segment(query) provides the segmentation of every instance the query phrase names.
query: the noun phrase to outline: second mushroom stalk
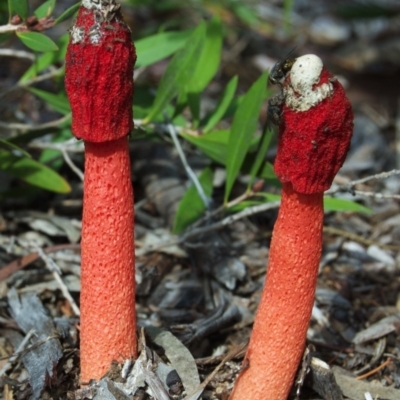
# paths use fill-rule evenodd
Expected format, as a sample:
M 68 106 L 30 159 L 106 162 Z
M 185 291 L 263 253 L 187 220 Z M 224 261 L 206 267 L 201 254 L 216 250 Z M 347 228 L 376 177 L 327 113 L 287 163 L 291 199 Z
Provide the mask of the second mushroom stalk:
M 234 400 L 250 399 L 257 400 L 269 399 L 286 400 L 293 384 L 300 361 L 304 352 L 308 328 L 312 310 L 322 249 L 323 207 L 323 193 L 330 187 L 335 176 L 344 161 L 349 148 L 353 129 L 353 115 L 351 106 L 339 81 L 330 74 L 319 57 L 310 54 L 282 62 L 275 67 L 271 82 L 281 84 L 282 92 L 276 101 L 271 101 L 272 106 L 279 108 L 280 128 L 277 154 L 274 167 L 277 176 L 283 184 L 281 205 L 271 240 L 267 276 L 242 370 L 230 398 Z

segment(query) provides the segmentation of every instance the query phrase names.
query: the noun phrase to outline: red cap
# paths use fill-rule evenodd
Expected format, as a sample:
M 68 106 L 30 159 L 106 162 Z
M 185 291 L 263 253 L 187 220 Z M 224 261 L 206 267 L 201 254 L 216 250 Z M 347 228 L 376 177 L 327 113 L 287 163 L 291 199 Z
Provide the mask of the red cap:
M 291 182 L 296 192 L 307 194 L 320 193 L 329 189 L 336 174 L 344 162 L 350 144 L 353 128 L 353 115 L 351 105 L 341 84 L 324 68 L 319 58 L 311 54 L 297 59 L 293 66 L 284 83 L 284 93 L 286 97 L 282 112 L 282 121 L 280 128 L 278 150 L 274 166 L 275 172 L 282 183 Z M 317 68 L 311 67 L 306 63 L 310 60 L 314 62 L 314 58 L 319 60 L 320 64 Z M 319 74 L 311 79 L 311 74 L 315 72 Z
M 119 10 L 119 6 L 113 1 L 95 1 L 85 0 L 80 8 L 76 22 L 70 31 L 71 37 L 66 56 L 66 64 L 65 85 L 72 111 L 72 131 L 75 136 L 86 141 L 99 142 L 115 140 L 129 134 L 133 127 L 132 103 L 133 93 L 133 70 L 136 59 L 136 53 L 132 42 L 130 29 L 123 20 Z

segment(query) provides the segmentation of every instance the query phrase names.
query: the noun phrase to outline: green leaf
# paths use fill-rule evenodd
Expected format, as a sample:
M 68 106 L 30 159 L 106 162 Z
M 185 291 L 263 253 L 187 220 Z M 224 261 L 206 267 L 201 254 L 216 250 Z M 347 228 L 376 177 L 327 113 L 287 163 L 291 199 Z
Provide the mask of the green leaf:
M 262 164 L 265 159 L 266 154 L 272 139 L 273 135 L 273 131 L 267 127 L 263 134 L 259 144 L 259 148 L 250 171 L 250 178 L 247 190 L 248 191 L 250 190 L 253 184 L 255 178 L 259 171 Z
M 69 8 L 58 17 L 55 21 L 54 25 L 58 24 L 68 19 L 74 15 L 78 10 L 80 8 L 81 4 L 80 1 Z
M 276 176 L 273 165 L 269 162 L 266 162 L 261 168 L 261 169 L 258 174 L 258 177 L 264 179 L 271 181 L 269 180 L 274 180 L 278 182 L 279 184 L 278 186 L 282 185 L 280 183 L 280 182 Z
M 159 85 L 159 88 L 152 108 L 144 123 L 146 123 L 150 121 L 163 111 L 169 103 L 178 93 L 180 88 L 184 87 L 190 81 L 192 72 L 198 61 L 198 54 L 203 44 L 205 35 L 205 24 L 203 21 L 190 36 L 185 46 L 176 53 L 170 62 Z
M 0 150 L 0 170 L 5 171 L 18 178 L 32 185 L 51 191 L 59 193 L 68 193 L 71 189 L 67 181 L 54 171 L 46 166 L 30 158 L 22 156 L 19 156 L 5 150 Z
M 370 214 L 372 213 L 372 210 L 369 208 L 361 205 L 353 201 L 344 199 L 329 197 L 324 197 L 324 211 L 337 211 L 344 212 L 349 211 Z
M 246 3 L 245 1 L 239 1 L 233 0 L 229 2 L 231 7 L 232 7 L 233 12 L 237 15 L 238 18 L 251 27 L 254 27 L 260 24 L 256 13 L 254 9 L 250 8 Z
M 200 115 L 200 94 L 209 83 L 217 72 L 221 60 L 222 40 L 222 25 L 220 20 L 214 17 L 207 25 L 206 35 L 203 48 L 198 59 L 197 65 L 194 71 L 187 88 L 182 88 L 188 96 L 188 103 L 193 117 L 194 127 L 196 127 L 199 121 Z
M 57 94 L 50 93 L 45 91 L 34 88 L 29 88 L 30 91 L 39 97 L 44 100 L 55 110 L 65 115 L 71 112 L 70 105 L 68 100 L 65 94 L 61 93 Z
M 205 209 L 205 206 L 197 191 L 196 187 L 192 184 L 188 189 L 179 204 L 176 214 L 174 222 L 173 233 L 181 233 L 182 231 L 201 217 Z M 208 167 L 202 171 L 199 177 L 199 181 L 207 197 L 211 197 L 213 186 L 213 173 L 212 169 Z
M 57 45 L 49 38 L 45 35 L 37 32 L 17 32 L 17 35 L 22 42 L 29 48 L 35 51 L 44 52 L 54 51 L 58 50 Z
M 31 158 L 30 154 L 20 147 L 15 144 L 4 139 L 0 139 L 0 144 L 8 150 L 16 150 L 14 151 L 19 152 L 22 154 L 26 157 Z
M 11 17 L 16 14 L 25 20 L 28 16 L 29 11 L 28 4 L 27 0 L 8 0 L 9 16 Z
M 50 52 L 45 53 L 36 58 L 34 62 L 31 66 L 22 76 L 19 81 L 21 83 L 26 81 L 32 78 L 37 76 L 39 72 L 43 71 L 45 69 L 49 66 L 55 63 L 64 61 L 68 43 L 69 41 L 69 35 L 64 33 L 56 42 L 57 46 L 58 44 L 59 49 L 58 51 Z
M 171 55 L 180 49 L 187 41 L 190 34 L 191 30 L 178 32 L 165 32 L 154 35 L 135 41 L 136 52 L 138 56 L 136 63 L 136 68 L 150 65 Z
M 259 192 L 252 198 L 248 200 L 245 200 L 241 202 L 240 203 L 228 208 L 227 211 L 231 213 L 235 213 L 241 211 L 246 208 L 263 204 L 268 203 L 279 201 L 282 197 L 280 195 L 264 192 Z
M 227 157 L 227 145 L 230 133 L 229 130 L 220 130 L 216 131 L 213 131 L 204 135 L 198 136 L 189 135 L 181 132 L 181 136 L 204 152 L 205 154 L 213 160 L 221 164 L 225 165 Z
M 246 155 L 251 144 L 251 140 L 257 127 L 260 109 L 266 93 L 267 77 L 268 75 L 266 71 L 260 77 L 252 86 L 246 94 L 237 109 L 232 123 L 231 132 L 228 144 L 226 168 L 227 168 L 227 174 L 224 198 L 224 202 L 227 202 L 235 180 L 239 172 Z
M 38 18 L 45 18 L 51 16 L 52 13 L 54 9 L 56 2 L 56 0 L 48 0 L 46 1 L 34 11 L 34 15 Z
M 203 47 L 198 59 L 197 65 L 193 73 L 190 81 L 187 87 L 182 89 L 188 94 L 188 102 L 194 121 L 194 126 L 197 126 L 200 114 L 200 94 L 213 78 L 218 70 L 221 58 L 222 43 L 223 37 L 222 26 L 220 21 L 218 18 L 214 17 L 207 25 L 206 35 Z
M 234 76 L 228 83 L 224 90 L 217 106 L 211 115 L 207 116 L 201 124 L 201 125 L 205 124 L 204 129 L 203 127 L 203 132 L 209 132 L 223 117 L 232 101 L 234 94 L 236 90 L 238 81 L 238 77 Z
M 182 88 L 187 95 L 188 104 L 193 118 L 193 125 L 195 128 L 198 124 L 200 116 L 200 97 L 201 93 L 217 72 L 221 60 L 222 40 L 222 28 L 221 21 L 217 18 L 214 17 L 207 25 L 206 35 L 203 48 L 198 58 L 198 61 L 187 87 Z

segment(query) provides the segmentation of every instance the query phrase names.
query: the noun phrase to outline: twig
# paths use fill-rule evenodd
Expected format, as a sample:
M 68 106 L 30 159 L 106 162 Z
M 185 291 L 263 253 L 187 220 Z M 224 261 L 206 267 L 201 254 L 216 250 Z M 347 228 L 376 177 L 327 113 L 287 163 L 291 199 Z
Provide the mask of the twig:
M 7 123 L 0 121 L 0 128 L 10 130 L 18 130 L 23 133 L 31 131 L 36 131 L 41 130 L 58 127 L 60 125 L 65 122 L 70 118 L 70 114 L 67 115 L 59 119 L 41 124 L 35 125 L 30 124 L 14 123 Z M 35 143 L 39 142 L 33 142 L 29 145 L 31 146 Z M 56 143 L 51 144 L 56 146 Z M 50 146 L 45 148 L 51 148 Z M 76 143 L 76 138 L 75 141 Z
M 6 279 L 14 273 L 24 268 L 39 258 L 39 254 L 36 252 L 34 252 L 21 257 L 11 262 L 0 270 L 0 282 Z M 48 247 L 42 250 L 47 254 L 50 253 L 55 252 L 67 249 L 76 250 L 80 250 L 80 244 L 61 244 Z M 14 238 L 11 239 L 14 240 Z
M 333 194 L 340 191 L 348 191 L 352 193 L 358 192 L 356 193 L 362 195 L 370 192 L 356 191 L 353 190 L 354 186 L 365 183 L 372 180 L 386 179 L 394 175 L 400 175 L 400 170 L 395 169 L 393 170 L 384 172 L 369 176 L 356 180 L 351 181 L 344 185 L 339 185 L 334 188 L 332 188 L 325 192 L 326 196 L 327 195 Z
M 53 70 L 47 73 L 38 76 L 32 79 L 22 82 L 19 83 L 12 87 L 0 92 L 0 98 L 5 96 L 5 95 L 18 89 L 21 88 L 27 87 L 38 82 L 44 81 L 45 80 L 50 79 L 61 74 L 64 69 L 64 66 L 61 67 Z
M 166 126 L 168 127 L 168 131 L 170 135 L 177 150 L 178 154 L 185 169 L 186 173 L 196 188 L 196 189 L 206 208 L 208 209 L 210 205 L 211 201 L 207 196 L 204 191 L 202 186 L 198 178 L 188 163 L 185 155 L 179 141 L 177 137 L 177 133 L 175 127 L 170 123 Z
M 251 191 L 250 192 L 246 192 L 234 199 L 229 202 L 225 205 L 224 204 L 209 213 L 197 221 L 188 228 L 187 232 L 189 232 L 198 227 L 204 225 L 205 222 L 219 214 L 226 211 L 245 200 L 247 200 L 257 194 Z
M 366 373 L 355 378 L 357 380 L 362 380 L 369 377 L 369 376 L 373 375 L 377 372 L 378 372 L 382 369 L 388 365 L 393 361 L 391 360 L 393 359 L 389 358 L 387 360 L 380 365 L 374 369 Z
M 64 149 L 62 149 L 61 152 L 65 161 L 67 164 L 71 169 L 80 179 L 83 183 L 84 178 L 84 174 L 83 173 L 73 162 L 69 156 L 68 152 Z
M 14 353 L 8 360 L 5 365 L 1 368 L 0 373 L 0 377 L 4 375 L 11 366 L 18 358 L 25 348 L 33 334 L 35 333 L 35 329 L 31 329 L 26 335 Z
M 11 24 L 8 24 L 0 26 L 0 33 L 6 33 L 15 31 L 19 28 L 25 25 L 23 24 L 17 25 Z
M 337 228 L 324 226 L 323 229 L 324 233 L 332 234 L 335 235 L 349 239 L 362 244 L 367 245 L 365 246 L 375 245 L 383 249 L 394 251 L 400 251 L 400 245 L 394 245 L 382 244 L 369 239 L 364 238 L 356 234 L 346 231 Z
M 377 199 L 400 199 L 400 195 L 394 194 L 385 194 L 372 192 L 357 190 L 353 190 L 352 192 L 356 195 L 357 195 L 374 198 Z
M 59 335 L 52 335 L 54 336 L 49 336 L 47 337 L 43 340 L 35 343 L 18 352 L 16 352 L 13 354 L 19 356 L 28 352 L 33 349 L 37 348 L 44 344 L 50 340 L 56 339 L 58 340 L 59 339 Z M 10 357 L 8 356 L 4 356 L 6 357 L 0 357 L 0 361 L 3 360 L 9 359 Z
M 184 400 L 193 400 L 198 399 L 201 394 L 205 388 L 214 378 L 219 370 L 229 361 L 235 358 L 239 353 L 243 353 L 244 349 L 247 347 L 247 343 L 234 348 L 230 351 L 207 377 L 193 392 L 186 396 Z
M 149 252 L 157 251 L 163 248 L 184 243 L 197 236 L 206 234 L 212 231 L 220 229 L 235 222 L 239 220 L 261 212 L 277 208 L 279 207 L 280 202 L 276 201 L 249 207 L 236 214 L 227 217 L 216 223 L 203 227 L 198 228 L 191 230 L 175 240 L 170 241 L 162 243 L 156 246 L 148 246 L 141 249 L 136 249 L 136 253 L 139 257 Z
M 7 49 L 0 49 L 0 56 L 16 57 L 17 58 L 29 59 L 30 61 L 34 61 L 35 59 L 35 55 L 29 52 L 23 50 Z
M 80 310 L 69 292 L 67 287 L 60 276 L 61 270 L 51 257 L 47 256 L 43 250 L 43 249 L 38 246 L 35 246 L 38 253 L 40 257 L 44 262 L 46 266 L 52 273 L 54 278 L 58 284 L 63 295 L 70 303 L 75 315 L 80 316 Z

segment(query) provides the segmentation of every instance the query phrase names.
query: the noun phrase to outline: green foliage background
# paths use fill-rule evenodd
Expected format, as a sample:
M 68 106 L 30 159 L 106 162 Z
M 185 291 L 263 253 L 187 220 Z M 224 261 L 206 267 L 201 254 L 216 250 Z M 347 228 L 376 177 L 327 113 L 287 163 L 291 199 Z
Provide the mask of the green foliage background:
M 184 2 L 176 0 L 127 0 L 122 7 L 150 7 L 157 12 L 171 12 L 172 17 L 169 23 L 140 32 L 136 32 L 134 37 L 138 58 L 135 68 L 146 68 L 161 60 L 168 59 L 168 65 L 157 87 L 137 87 L 134 102 L 134 116 L 141 121 L 133 137 L 153 137 L 154 124 L 173 123 L 181 139 L 193 145 L 210 159 L 210 165 L 200 174 L 199 181 L 207 198 L 212 196 L 215 165 L 226 167 L 226 180 L 223 204 L 228 207 L 233 186 L 241 172 L 250 175 L 247 193 L 251 196 L 251 186 L 255 179 L 259 178 L 276 182 L 271 165 L 265 161 L 265 155 L 273 137 L 273 131 L 260 126 L 259 118 L 261 110 L 271 93 L 267 88 L 268 72 L 262 73 L 244 94 L 238 91 L 238 76 L 232 77 L 223 90 L 214 109 L 205 114 L 201 112 L 204 92 L 220 72 L 222 51 L 229 26 L 220 19 L 225 10 L 229 10 L 243 25 L 260 26 L 260 20 L 246 0 L 193 1 Z M 67 32 L 53 40 L 49 36 L 50 31 L 36 32 L 28 30 L 0 35 L 3 42 L 13 34 L 35 55 L 35 60 L 20 78 L 19 83 L 66 118 L 54 131 L 52 141 L 65 141 L 73 136 L 70 130 L 69 105 L 62 82 L 64 73 L 63 64 L 69 37 Z M 0 153 L 0 169 L 32 185 L 55 192 L 65 193 L 70 190 L 69 183 L 48 164 L 57 151 L 43 151 L 39 160 L 33 160 L 23 147 L 33 138 L 43 136 L 47 131 L 35 131 L 20 136 L 15 139 L 2 139 Z M 72 23 L 78 9 L 79 2 L 58 15 L 53 15 L 57 0 L 48 0 L 35 10 L 30 10 L 27 0 L 8 0 L 7 10 L 9 22 L 16 13 L 25 21 L 32 13 L 38 18 L 55 17 L 54 26 L 68 20 Z M 204 213 L 206 206 L 195 187 L 190 186 L 177 211 L 174 230 L 179 234 Z M 34 86 L 37 78 L 60 63 L 59 73 L 52 78 L 58 81 L 59 92 L 47 92 Z M 197 20 L 197 26 L 185 27 L 174 12 L 190 7 L 197 12 L 192 20 Z M 337 201 L 329 199 L 329 209 L 367 211 L 363 207 L 351 202 Z M 235 210 L 272 200 L 267 194 L 259 193 L 239 206 L 235 204 Z M 292 2 L 285 2 L 285 16 L 289 19 Z

